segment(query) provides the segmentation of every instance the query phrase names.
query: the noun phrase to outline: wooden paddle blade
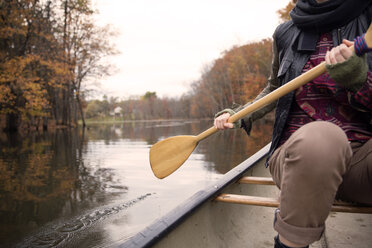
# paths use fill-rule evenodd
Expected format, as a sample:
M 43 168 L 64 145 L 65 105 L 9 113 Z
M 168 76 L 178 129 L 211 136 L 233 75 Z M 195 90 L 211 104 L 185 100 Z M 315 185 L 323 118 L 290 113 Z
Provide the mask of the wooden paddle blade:
M 160 179 L 164 178 L 171 174 L 176 170 L 186 161 L 197 145 L 198 141 L 196 136 L 174 136 L 161 141 L 153 145 L 150 150 L 150 164 L 153 172 L 156 177 Z

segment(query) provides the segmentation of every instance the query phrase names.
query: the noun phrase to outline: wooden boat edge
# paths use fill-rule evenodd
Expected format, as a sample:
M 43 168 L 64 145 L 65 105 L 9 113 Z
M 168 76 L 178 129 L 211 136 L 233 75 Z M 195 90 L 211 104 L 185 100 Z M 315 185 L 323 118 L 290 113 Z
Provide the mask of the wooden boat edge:
M 161 218 L 157 220 L 119 246 L 120 248 L 149 247 L 155 244 L 180 224 L 190 215 L 207 201 L 215 198 L 226 187 L 234 183 L 246 172 L 257 164 L 262 159 L 266 156 L 269 150 L 271 143 L 270 143 L 251 156 L 246 160 L 225 174 L 223 177 L 213 184 L 204 189 L 199 191 Z

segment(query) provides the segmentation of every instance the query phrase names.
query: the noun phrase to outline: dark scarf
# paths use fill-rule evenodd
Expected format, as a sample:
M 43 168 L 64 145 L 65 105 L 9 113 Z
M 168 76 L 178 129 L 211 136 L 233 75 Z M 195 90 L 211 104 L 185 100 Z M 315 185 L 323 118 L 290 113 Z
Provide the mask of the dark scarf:
M 300 38 L 299 49 L 307 51 L 313 51 L 315 47 L 314 46 L 318 38 L 319 33 L 329 32 L 331 30 L 345 25 L 360 15 L 372 2 L 372 0 L 332 0 L 322 3 L 318 3 L 314 0 L 298 0 L 295 8 L 291 11 L 290 15 L 295 25 L 304 31 Z
M 360 15 L 372 1 L 370 0 L 330 0 L 326 2 L 322 3 L 318 3 L 314 0 L 299 0 L 297 3 L 295 8 L 291 11 L 290 15 L 295 25 L 304 30 L 316 32 L 327 32 L 335 28 L 346 25 L 346 24 Z

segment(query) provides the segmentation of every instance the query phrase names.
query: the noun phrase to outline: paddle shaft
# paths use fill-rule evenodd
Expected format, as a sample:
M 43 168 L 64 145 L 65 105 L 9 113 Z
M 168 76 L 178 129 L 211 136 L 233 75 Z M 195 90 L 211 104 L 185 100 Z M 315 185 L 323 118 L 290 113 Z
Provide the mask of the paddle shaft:
M 305 73 L 304 73 L 277 89 L 273 91 L 267 95 L 254 102 L 250 105 L 241 110 L 233 115 L 228 119 L 228 122 L 231 123 L 235 122 L 247 115 L 254 112 L 280 98 L 310 81 L 314 79 L 322 74 L 326 71 L 325 62 L 322 63 L 313 68 Z M 197 137 L 198 141 L 206 138 L 218 131 L 214 126 L 201 133 Z M 353 47 L 350 48 L 353 49 Z
M 305 73 L 304 73 L 277 89 L 273 91 L 267 95 L 256 101 L 250 105 L 233 115 L 229 118 L 228 122 L 232 123 L 240 119 L 249 114 L 254 112 L 280 98 L 294 90 L 318 77 L 326 71 L 325 62 L 322 63 Z
M 310 70 L 302 74 L 279 88 L 278 88 L 267 95 L 254 102 L 250 105 L 241 110 L 233 115 L 228 119 L 228 122 L 231 123 L 235 122 L 241 119 L 247 115 L 256 111 L 267 105 L 280 98 L 303 85 L 313 80 L 325 72 L 326 72 L 326 64 L 324 60 L 323 62 L 318 65 Z M 200 141 L 208 137 L 213 134 L 219 130 L 213 126 L 196 136 L 197 140 Z M 354 45 L 348 48 L 354 51 Z
M 248 106 L 231 116 L 228 120 L 229 124 L 235 122 L 247 115 L 256 111 L 261 108 L 265 106 L 296 89 L 305 84 L 311 81 L 322 74 L 326 71 L 325 63 L 324 61 L 318 65 L 305 73 L 304 73 L 277 89 Z M 196 136 L 198 142 L 208 137 L 218 131 L 218 128 L 212 127 L 203 132 Z M 365 35 L 365 39 L 368 47 L 372 49 L 372 25 L 371 23 Z M 348 48 L 354 52 L 354 44 Z

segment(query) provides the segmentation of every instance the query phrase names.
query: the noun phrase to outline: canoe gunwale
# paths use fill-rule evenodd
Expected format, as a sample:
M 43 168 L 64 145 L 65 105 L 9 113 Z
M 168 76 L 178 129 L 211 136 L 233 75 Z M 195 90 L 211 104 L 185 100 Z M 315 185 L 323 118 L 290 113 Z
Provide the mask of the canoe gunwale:
M 223 189 L 239 180 L 243 174 L 253 167 L 263 158 L 267 155 L 270 147 L 270 143 L 264 147 L 246 160 L 232 169 L 217 181 L 204 189 L 199 191 L 165 215 L 151 224 L 119 246 L 120 248 L 150 247 L 156 243 L 174 229 L 202 205 L 206 202 L 215 198 Z

